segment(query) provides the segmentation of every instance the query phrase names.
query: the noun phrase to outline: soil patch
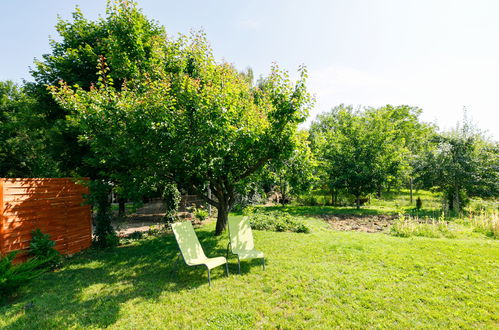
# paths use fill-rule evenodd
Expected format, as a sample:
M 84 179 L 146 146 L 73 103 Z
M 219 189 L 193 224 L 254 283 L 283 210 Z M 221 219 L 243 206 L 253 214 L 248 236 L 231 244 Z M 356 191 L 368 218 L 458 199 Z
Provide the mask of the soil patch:
M 116 218 L 112 221 L 112 225 L 115 229 L 120 237 L 124 237 L 134 232 L 147 232 L 153 226 L 161 226 L 165 224 L 164 219 L 165 213 L 166 211 L 163 203 L 158 200 L 154 200 L 144 205 L 134 213 L 121 218 Z M 178 212 L 177 215 L 181 220 L 191 220 L 194 226 L 201 225 L 199 221 L 193 219 L 192 214 L 188 212 Z
M 325 221 L 334 229 L 340 231 L 357 231 L 371 233 L 381 232 L 387 230 L 391 226 L 393 222 L 397 217 L 396 215 L 351 215 L 344 214 L 340 215 L 324 215 L 318 216 Z

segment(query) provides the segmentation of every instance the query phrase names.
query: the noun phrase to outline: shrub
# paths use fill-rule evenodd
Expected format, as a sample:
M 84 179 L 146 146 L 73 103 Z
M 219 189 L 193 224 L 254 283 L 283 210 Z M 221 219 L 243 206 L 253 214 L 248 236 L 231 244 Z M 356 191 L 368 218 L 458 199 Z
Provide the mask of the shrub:
M 261 230 L 281 232 L 287 231 L 301 233 L 309 233 L 310 229 L 304 224 L 302 220 L 299 220 L 287 213 L 279 212 L 255 212 L 253 207 L 252 211 L 248 211 L 246 208 L 244 213 L 250 216 L 250 223 L 252 228 L 257 230 Z
M 208 218 L 209 214 L 208 211 L 201 208 L 198 208 L 194 210 L 194 216 L 197 220 L 202 221 L 203 221 Z
M 127 235 L 126 238 L 132 240 L 139 240 L 143 238 L 143 232 L 139 231 L 135 231 Z
M 181 199 L 181 195 L 176 185 L 172 183 L 168 183 L 170 184 L 166 184 L 162 194 L 162 199 L 166 209 L 165 216 L 165 221 L 168 223 L 173 223 L 175 220 L 175 214 L 177 213 L 179 205 Z
M 28 282 L 42 273 L 46 270 L 42 266 L 47 262 L 42 258 L 35 257 L 21 264 L 15 265 L 12 263 L 18 252 L 14 251 L 5 256 L 0 256 L 0 300 L 4 299 L 9 295 L 16 291 L 20 286 Z
M 111 224 L 111 219 L 112 215 L 111 208 L 109 201 L 109 195 L 111 188 L 109 184 L 102 181 L 96 180 L 92 181 L 91 192 L 91 198 L 92 204 L 96 207 L 97 211 L 95 218 L 96 225 L 95 230 L 94 246 L 101 248 L 112 247 L 119 245 L 119 239 L 114 229 Z
M 43 265 L 53 269 L 60 266 L 62 260 L 61 255 L 58 251 L 54 249 L 55 243 L 53 240 L 51 240 L 49 235 L 42 233 L 40 229 L 36 229 L 31 232 L 32 240 L 30 241 L 29 254 L 35 257 L 45 260 L 45 264 Z
M 416 209 L 419 210 L 422 208 L 422 201 L 420 197 L 418 197 L 416 201 Z

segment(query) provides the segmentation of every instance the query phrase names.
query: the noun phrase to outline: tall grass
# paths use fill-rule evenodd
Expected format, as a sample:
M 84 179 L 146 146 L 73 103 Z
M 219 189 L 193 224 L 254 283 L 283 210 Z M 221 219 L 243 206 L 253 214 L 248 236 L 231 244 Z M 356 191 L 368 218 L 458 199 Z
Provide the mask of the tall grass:
M 499 224 L 497 212 L 487 212 L 484 211 L 477 213 L 470 212 L 468 216 L 450 220 L 446 218 L 443 212 L 439 218 L 420 218 L 415 216 L 400 214 L 393 224 L 390 233 L 395 236 L 403 237 L 418 236 L 434 238 L 442 237 L 451 238 L 473 236 L 473 233 L 478 233 L 495 239 L 499 238 Z
M 487 236 L 495 239 L 499 239 L 499 212 L 495 211 L 489 212 L 481 211 L 477 213 L 470 212 L 467 220 L 468 224 L 472 227 L 474 232 L 482 233 Z

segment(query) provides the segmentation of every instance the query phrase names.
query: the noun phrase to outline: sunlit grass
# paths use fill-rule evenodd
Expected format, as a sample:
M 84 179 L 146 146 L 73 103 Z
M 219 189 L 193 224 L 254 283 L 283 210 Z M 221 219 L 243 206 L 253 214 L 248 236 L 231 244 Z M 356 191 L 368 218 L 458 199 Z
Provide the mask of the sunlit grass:
M 458 239 L 410 237 L 406 238 L 354 232 L 335 232 L 319 219 L 307 219 L 307 225 L 312 229 L 310 234 L 254 231 L 256 247 L 265 252 L 267 267 L 263 272 L 258 260 L 242 262 L 242 275 L 236 275 L 237 264 L 234 258 L 230 260 L 231 275 L 226 278 L 222 268 L 213 269 L 212 288 L 208 287 L 205 268 L 182 266 L 178 277 L 170 274 L 172 262 L 178 251 L 173 236 L 150 237 L 113 250 L 97 251 L 91 250 L 73 258 L 59 271 L 46 274 L 21 291 L 20 296 L 9 305 L 0 307 L 0 328 L 14 329 L 35 328 L 218 328 L 345 328 L 448 328 L 495 327 L 499 321 L 497 278 L 499 279 L 498 242 L 490 239 Z M 195 229 L 208 256 L 225 255 L 227 236 L 214 237 L 214 223 Z

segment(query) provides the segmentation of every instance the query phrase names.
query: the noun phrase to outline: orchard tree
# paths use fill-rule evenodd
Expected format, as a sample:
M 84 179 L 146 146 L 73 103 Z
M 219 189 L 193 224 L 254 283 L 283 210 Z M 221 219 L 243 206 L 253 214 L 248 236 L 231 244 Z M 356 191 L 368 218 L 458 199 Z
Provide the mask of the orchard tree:
M 55 85 L 61 80 L 72 86 L 76 85 L 87 91 L 98 82 L 97 65 L 100 58 L 104 57 L 109 69 L 108 78 L 113 81 L 116 88 L 120 89 L 125 81 L 144 75 L 154 78 L 155 67 L 162 62 L 161 58 L 165 53 L 165 41 L 167 37 L 164 28 L 145 16 L 133 1 L 108 1 L 106 16 L 95 21 L 87 20 L 77 7 L 70 20 L 59 19 L 55 26 L 60 38 L 50 40 L 51 52 L 42 56 L 41 60 L 35 60 L 35 65 L 31 72 L 36 81 L 27 85 L 27 93 L 36 100 L 36 112 L 43 117 L 48 127 L 48 135 L 51 157 L 58 161 L 62 175 L 88 176 L 106 180 L 98 164 L 88 160 L 94 157 L 87 142 L 78 138 L 81 132 L 75 123 L 65 119 L 72 112 L 57 105 L 46 87 Z
M 388 185 L 402 175 L 410 171 L 412 150 L 416 150 L 419 140 L 423 139 L 428 126 L 419 122 L 418 117 L 421 110 L 405 106 L 393 107 L 389 105 L 381 108 L 355 109 L 350 106 L 341 105 L 332 109 L 330 113 L 319 115 L 317 120 L 311 126 L 312 147 L 319 155 L 321 171 L 326 178 L 332 193 L 334 202 L 335 196 L 339 190 L 345 190 L 355 196 L 357 208 L 360 208 L 360 197 L 374 192 L 384 185 Z
M 294 147 L 294 137 L 298 124 L 305 119 L 311 100 L 305 86 L 306 68 L 300 68 L 300 78 L 297 83 L 292 83 L 285 72 L 274 65 L 265 85 L 254 87 L 245 74 L 238 73 L 230 64 L 216 62 L 206 39 L 202 32 L 176 40 L 165 40 L 155 50 L 161 61 L 154 66 L 151 73 L 145 72 L 132 77 L 119 85 L 113 77 L 113 69 L 104 56 L 100 57 L 98 83 L 88 88 L 63 82 L 58 86 L 52 85 L 51 91 L 59 105 L 71 115 L 71 123 L 80 131 L 80 140 L 90 148 L 92 154 L 86 159 L 108 177 L 122 181 L 140 182 L 143 178 L 155 175 L 196 191 L 218 210 L 216 235 L 224 230 L 229 212 L 235 201 L 235 191 L 247 177 L 260 170 L 270 160 L 290 155 Z M 214 198 L 207 195 L 207 185 L 213 194 Z
M 434 138 L 435 147 L 427 152 L 426 156 L 421 158 L 419 166 L 417 170 L 418 180 L 425 188 L 435 188 L 443 193 L 449 209 L 459 213 L 468 202 L 470 197 L 499 197 L 499 146 L 497 142 L 489 141 L 468 122 L 464 121 L 463 125 L 451 131 L 439 135 Z

